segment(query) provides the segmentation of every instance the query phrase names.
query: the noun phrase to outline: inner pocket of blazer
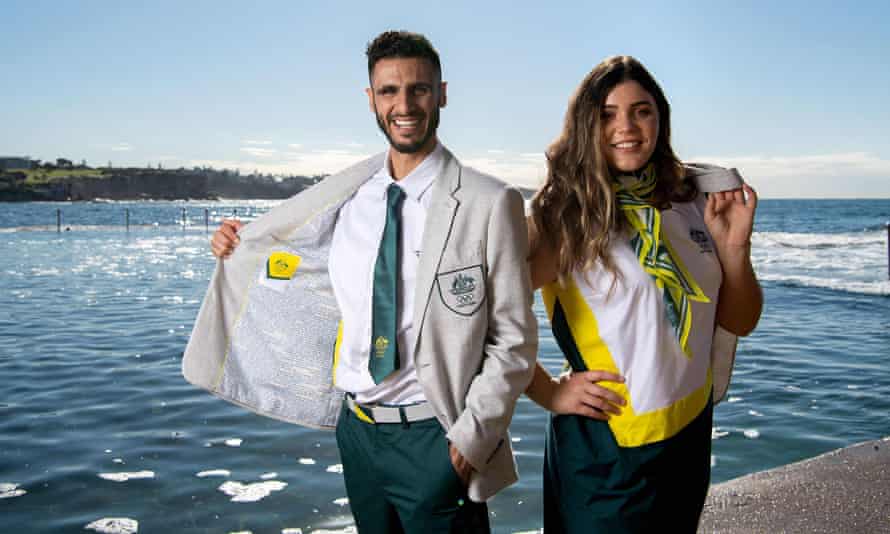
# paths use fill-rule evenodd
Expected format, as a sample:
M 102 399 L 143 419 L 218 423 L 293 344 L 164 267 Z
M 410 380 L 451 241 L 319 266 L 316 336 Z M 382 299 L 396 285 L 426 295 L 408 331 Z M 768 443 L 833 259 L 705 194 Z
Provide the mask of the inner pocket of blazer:
M 259 285 L 277 292 L 284 292 L 292 281 L 289 279 L 283 279 L 271 278 L 267 276 L 265 268 L 258 271 L 257 282 Z

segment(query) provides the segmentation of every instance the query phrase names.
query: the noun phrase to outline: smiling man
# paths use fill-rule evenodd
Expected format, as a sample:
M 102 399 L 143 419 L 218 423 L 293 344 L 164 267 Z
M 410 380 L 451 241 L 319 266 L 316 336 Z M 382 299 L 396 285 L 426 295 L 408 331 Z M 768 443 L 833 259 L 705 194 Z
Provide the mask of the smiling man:
M 436 138 L 439 115 L 447 100 L 438 54 L 424 36 L 406 32 L 384 32 L 368 45 L 369 105 L 390 145 L 388 151 L 332 176 L 242 228 L 237 221 L 224 221 L 212 239 L 212 252 L 220 258 L 183 359 L 185 378 L 221 397 L 265 415 L 313 427 L 335 428 L 351 507 L 360 533 L 469 533 L 490 531 L 485 500 L 518 478 L 507 431 L 517 399 L 531 380 L 538 343 L 527 264 L 527 239 L 522 197 L 517 190 L 462 165 Z
M 378 125 L 394 149 L 401 154 L 419 154 L 424 157 L 437 145 L 435 136 L 439 120 L 439 108 L 446 106 L 446 83 L 440 81 L 441 75 L 438 68 L 429 58 L 382 58 L 376 62 L 369 73 L 373 87 L 366 88 L 371 109 L 376 115 Z

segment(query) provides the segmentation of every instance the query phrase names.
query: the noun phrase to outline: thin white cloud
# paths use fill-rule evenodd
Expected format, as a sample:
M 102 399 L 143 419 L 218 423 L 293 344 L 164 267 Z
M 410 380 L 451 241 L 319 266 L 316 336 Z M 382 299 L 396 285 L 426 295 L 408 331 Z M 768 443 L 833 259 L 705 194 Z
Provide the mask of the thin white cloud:
M 850 152 L 845 153 L 787 156 L 762 156 L 758 155 L 738 156 L 707 156 L 697 157 L 692 160 L 718 164 L 729 167 L 736 167 L 742 172 L 753 176 L 760 175 L 773 178 L 788 177 L 847 177 L 852 175 L 859 176 L 890 176 L 890 161 L 866 152 Z
M 132 144 L 126 143 L 119 143 L 110 147 L 110 150 L 117 152 L 131 151 L 133 148 Z
M 273 141 L 267 140 L 243 140 L 242 143 L 247 145 L 258 146 L 271 145 Z
M 463 163 L 478 170 L 494 176 L 506 182 L 525 188 L 536 189 L 542 184 L 546 174 L 546 166 L 544 161 L 507 155 L 503 157 L 496 157 L 484 156 L 461 158 Z
M 353 141 L 349 142 L 346 142 L 342 143 L 342 146 L 352 149 L 356 149 L 363 148 L 364 144 Z
M 506 151 L 501 149 L 490 149 L 486 151 L 488 152 L 486 153 L 496 155 L 501 155 L 506 153 Z
M 277 150 L 273 149 L 253 147 L 241 147 L 241 151 L 249 154 L 256 157 L 266 158 L 271 157 L 277 154 Z
M 219 169 L 237 169 L 246 173 L 256 171 L 266 174 L 293 175 L 301 175 L 310 176 L 335 173 L 371 156 L 371 154 L 357 151 L 339 150 L 323 150 L 278 152 L 272 149 L 264 149 L 244 147 L 240 150 L 254 156 L 259 156 L 259 160 L 222 159 L 212 160 L 192 160 L 187 163 L 188 166 L 209 166 Z M 257 149 L 263 152 L 256 153 Z
M 290 148 L 296 150 L 302 149 L 303 147 L 303 145 L 298 143 L 292 143 L 287 145 Z
M 689 160 L 738 168 L 742 174 L 758 191 L 762 197 L 849 197 L 890 196 L 890 161 L 872 154 L 855 152 L 817 155 L 777 156 L 743 155 L 739 156 L 701 156 Z M 217 168 L 238 169 L 246 173 L 257 171 L 268 174 L 292 174 L 303 175 L 332 174 L 370 156 L 369 152 L 336 148 L 305 150 L 289 145 L 292 150 L 278 151 L 270 148 L 242 147 L 241 151 L 255 159 L 194 160 L 187 162 L 187 166 L 211 166 Z M 460 158 L 462 163 L 521 187 L 538 189 L 546 177 L 546 159 L 543 153 L 510 153 L 494 154 L 485 151 L 475 154 L 466 154 Z
M 763 197 L 828 198 L 855 197 L 860 198 L 879 196 L 886 197 L 890 191 L 890 160 L 865 152 L 845 152 L 813 155 L 772 156 L 752 155 L 730 156 L 701 156 L 690 160 L 737 168 L 742 175 Z
M 349 155 L 355 153 L 349 150 L 337 149 L 315 149 L 309 153 L 315 154 L 326 155 Z
M 534 162 L 545 163 L 546 159 L 544 153 L 533 152 L 535 153 L 520 153 L 519 156 L 521 159 Z
M 738 168 L 741 174 L 765 197 L 857 197 L 886 196 L 890 190 L 890 160 L 865 152 L 848 152 L 831 154 L 776 156 L 748 155 L 728 156 L 701 156 L 689 160 Z M 488 150 L 484 153 L 461 158 L 464 163 L 515 185 L 536 189 L 543 183 L 546 177 L 546 158 L 544 153 L 514 153 Z

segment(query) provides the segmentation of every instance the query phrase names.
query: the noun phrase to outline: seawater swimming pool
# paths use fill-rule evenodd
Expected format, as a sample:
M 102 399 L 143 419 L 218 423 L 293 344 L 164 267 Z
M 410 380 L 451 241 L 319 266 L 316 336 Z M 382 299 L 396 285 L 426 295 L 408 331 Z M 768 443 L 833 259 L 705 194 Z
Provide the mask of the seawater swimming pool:
M 180 358 L 213 266 L 203 225 L 205 207 L 215 222 L 234 210 L 249 218 L 265 211 L 272 202 L 216 202 L 74 203 L 2 204 L 0 215 L 0 514 L 0 532 L 81 531 L 86 525 L 112 517 L 137 520 L 140 532 L 276 532 L 300 528 L 305 533 L 346 528 L 351 524 L 333 433 L 307 430 L 250 414 L 189 385 L 179 375 Z M 755 266 L 764 282 L 767 309 L 756 333 L 741 344 L 730 397 L 715 410 L 713 478 L 715 482 L 808 457 L 841 446 L 890 434 L 890 377 L 886 371 L 890 353 L 890 284 L 887 280 L 885 220 L 890 219 L 890 201 L 762 201 L 754 243 Z M 522 480 L 489 503 L 494 532 L 517 532 L 541 527 L 541 472 L 546 414 L 523 397 L 511 428 Z M 538 300 L 543 361 L 553 370 L 562 363 Z M 55 232 L 56 209 L 62 210 L 63 233 Z M 124 231 L 124 209 L 130 209 L 131 231 Z M 189 225 L 179 225 L 184 207 Z

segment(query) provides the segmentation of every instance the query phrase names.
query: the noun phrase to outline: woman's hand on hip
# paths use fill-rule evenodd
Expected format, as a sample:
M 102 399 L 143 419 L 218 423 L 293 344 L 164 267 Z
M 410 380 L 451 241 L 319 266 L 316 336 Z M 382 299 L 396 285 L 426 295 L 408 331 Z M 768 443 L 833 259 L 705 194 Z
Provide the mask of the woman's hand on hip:
M 621 413 L 621 406 L 625 406 L 625 400 L 621 395 L 600 385 L 599 382 L 610 382 L 623 383 L 624 379 L 619 375 L 605 371 L 571 372 L 562 376 L 557 380 L 551 402 L 550 410 L 557 414 L 577 414 L 600 420 L 608 420 L 612 414 L 617 415 Z

